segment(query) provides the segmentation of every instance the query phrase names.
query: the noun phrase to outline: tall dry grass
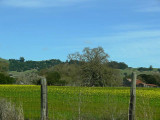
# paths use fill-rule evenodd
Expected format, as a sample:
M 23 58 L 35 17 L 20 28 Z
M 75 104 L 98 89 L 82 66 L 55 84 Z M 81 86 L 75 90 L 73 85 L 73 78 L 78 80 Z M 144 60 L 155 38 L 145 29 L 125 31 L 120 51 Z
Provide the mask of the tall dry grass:
M 0 120 L 24 120 L 24 118 L 23 109 L 21 105 L 18 107 L 16 107 L 13 103 L 9 102 L 8 101 L 4 99 L 0 99 Z

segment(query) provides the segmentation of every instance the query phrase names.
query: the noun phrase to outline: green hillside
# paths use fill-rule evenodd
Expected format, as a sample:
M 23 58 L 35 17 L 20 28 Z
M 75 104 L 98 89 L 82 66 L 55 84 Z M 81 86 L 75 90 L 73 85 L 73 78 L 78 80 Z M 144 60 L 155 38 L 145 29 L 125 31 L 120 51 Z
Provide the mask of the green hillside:
M 157 73 L 159 73 L 157 68 L 153 68 L 153 70 L 151 71 L 139 71 L 138 68 L 128 68 L 126 69 L 122 70 L 124 69 L 119 69 L 121 73 L 123 76 L 132 74 L 132 72 L 136 72 L 138 74 L 136 75 L 144 74 L 151 75 Z
M 0 61 L 4 62 L 8 62 L 9 64 L 9 61 L 5 59 L 1 58 L 0 57 Z

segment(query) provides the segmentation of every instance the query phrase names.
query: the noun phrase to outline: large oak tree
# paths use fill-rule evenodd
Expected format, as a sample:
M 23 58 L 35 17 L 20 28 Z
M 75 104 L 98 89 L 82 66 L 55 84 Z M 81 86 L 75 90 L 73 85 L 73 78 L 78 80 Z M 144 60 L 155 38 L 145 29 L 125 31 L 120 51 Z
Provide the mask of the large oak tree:
M 82 79 L 83 82 L 82 82 L 84 86 L 117 86 L 121 84 L 122 82 L 121 76 L 120 78 L 119 75 L 118 71 L 117 71 L 113 69 L 108 67 L 107 65 L 109 56 L 104 50 L 102 47 L 94 48 L 92 49 L 87 47 L 86 49 L 85 47 L 81 54 L 77 52 L 78 53 L 71 54 L 68 56 L 69 60 L 74 60 L 79 61 L 79 65 L 81 66 L 80 72 Z

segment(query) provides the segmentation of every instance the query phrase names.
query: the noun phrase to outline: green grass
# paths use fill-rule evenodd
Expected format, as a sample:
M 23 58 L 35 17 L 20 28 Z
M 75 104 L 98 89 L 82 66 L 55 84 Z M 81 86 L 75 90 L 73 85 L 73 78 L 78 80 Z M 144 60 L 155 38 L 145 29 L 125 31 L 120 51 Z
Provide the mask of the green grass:
M 127 120 L 128 118 L 129 97 L 130 89 L 125 87 L 117 88 L 108 87 L 106 88 L 94 87 L 90 88 L 86 87 L 59 87 L 50 86 L 48 89 L 48 99 L 49 117 L 50 119 L 59 120 L 75 120 L 79 119 L 79 117 L 83 120 L 111 120 L 115 117 L 115 120 Z M 35 119 L 40 120 L 40 86 L 33 86 L 15 85 L 11 85 L 7 86 L 3 85 L 0 85 L 0 98 L 5 98 L 17 105 L 23 104 L 24 114 L 26 119 Z M 160 120 L 160 88 L 137 88 L 137 93 L 136 116 L 136 120 Z

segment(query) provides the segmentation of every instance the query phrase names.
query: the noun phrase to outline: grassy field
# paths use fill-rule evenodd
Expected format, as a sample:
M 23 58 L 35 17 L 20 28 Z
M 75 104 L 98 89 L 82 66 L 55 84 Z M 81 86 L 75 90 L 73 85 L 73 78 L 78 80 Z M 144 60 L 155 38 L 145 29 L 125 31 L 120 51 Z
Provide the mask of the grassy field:
M 117 88 L 109 87 L 105 88 L 95 87 L 90 88 L 86 87 L 59 87 L 49 86 L 48 89 L 48 99 L 49 117 L 50 119 L 59 120 L 78 120 L 76 119 L 87 120 L 127 120 L 128 111 L 129 103 L 129 97 L 130 89 L 123 87 Z M 18 106 L 21 104 L 23 106 L 25 118 L 28 119 L 34 119 L 40 120 L 40 86 L 28 85 L 30 86 L 18 85 L 0 85 L 0 98 L 5 98 L 12 102 Z M 136 120 L 160 120 L 160 88 L 137 88 Z

